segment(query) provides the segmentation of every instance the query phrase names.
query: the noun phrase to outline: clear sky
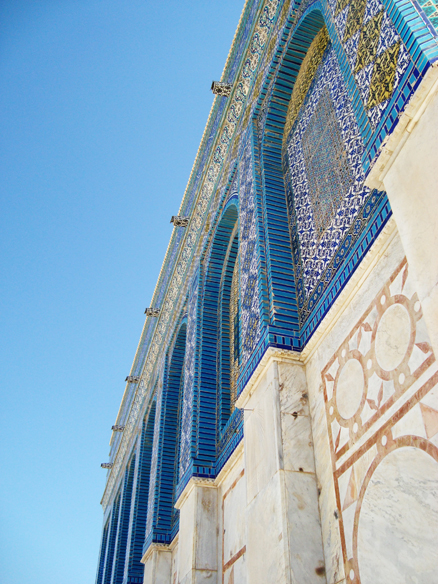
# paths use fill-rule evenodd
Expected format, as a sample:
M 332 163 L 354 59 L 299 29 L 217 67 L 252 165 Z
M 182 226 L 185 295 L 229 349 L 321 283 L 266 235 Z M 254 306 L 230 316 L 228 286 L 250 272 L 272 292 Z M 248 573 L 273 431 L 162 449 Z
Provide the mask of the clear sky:
M 171 233 L 170 217 L 178 211 L 212 102 L 211 81 L 220 78 L 243 5 L 243 0 L 193 0 L 158 2 L 141 0 L 0 0 L 0 132 L 1 366 L 0 583 L 5 584 L 81 584 L 94 583 L 102 520 L 100 503 L 106 473 L 99 465 L 108 458 L 110 436 L 144 321 L 144 308 L 149 304 Z

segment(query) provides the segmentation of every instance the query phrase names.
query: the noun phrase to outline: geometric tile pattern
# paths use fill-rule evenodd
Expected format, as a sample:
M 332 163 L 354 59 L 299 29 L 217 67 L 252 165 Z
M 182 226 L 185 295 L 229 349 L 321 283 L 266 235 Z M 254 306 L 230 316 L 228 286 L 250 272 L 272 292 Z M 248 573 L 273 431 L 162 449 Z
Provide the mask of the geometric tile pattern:
M 247 361 L 260 336 L 260 319 L 258 279 L 258 257 L 256 241 L 256 220 L 253 178 L 253 160 L 251 148 L 251 141 L 247 139 L 242 155 L 240 169 L 240 255 L 241 259 L 240 270 L 240 287 L 242 362 Z
M 370 192 L 363 184 L 365 178 L 362 166 L 363 143 L 334 49 L 329 44 L 286 143 L 290 190 L 288 194 L 293 200 L 292 205 L 295 217 L 299 249 L 299 256 L 295 255 L 299 309 L 303 308 L 307 299 L 317 284 Z
M 186 349 L 186 357 L 184 375 L 183 406 L 181 427 L 180 450 L 180 466 L 179 475 L 181 478 L 189 466 L 191 457 L 191 449 L 193 426 L 193 405 L 196 377 L 198 351 L 196 346 L 198 323 L 197 313 L 198 309 L 199 274 L 198 270 L 193 278 L 190 288 L 188 302 L 187 328 Z
M 378 124 L 391 98 L 410 62 L 410 57 L 391 20 L 379 0 L 330 0 L 330 4 L 334 17 L 336 29 L 347 57 L 371 125 L 375 128 Z
M 230 401 L 231 413 L 234 409 L 234 403 L 236 399 L 236 386 L 239 373 L 240 348 L 239 333 L 240 326 L 239 301 L 239 263 L 237 259 L 235 263 L 232 277 L 230 297 L 229 318 L 230 331 L 229 334 L 229 343 L 230 353 L 229 357 L 230 363 Z
M 438 4 L 437 0 L 418 0 L 419 5 L 426 15 L 437 32 L 438 30 Z
M 332 220 L 344 197 L 349 190 L 353 182 L 353 177 L 335 111 L 327 88 L 324 89 L 314 113 L 303 135 L 302 145 L 314 222 L 316 237 L 319 241 L 326 228 Z

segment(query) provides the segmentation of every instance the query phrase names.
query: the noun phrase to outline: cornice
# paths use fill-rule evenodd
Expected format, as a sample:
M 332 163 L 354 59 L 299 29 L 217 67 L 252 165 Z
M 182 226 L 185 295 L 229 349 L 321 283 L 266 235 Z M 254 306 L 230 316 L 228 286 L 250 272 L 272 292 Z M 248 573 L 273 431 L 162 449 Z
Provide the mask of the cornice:
M 166 544 L 152 543 L 148 548 L 146 552 L 141 559 L 141 563 L 145 564 L 154 552 L 171 552 L 173 548 L 171 550 L 171 544 Z
M 123 463 L 140 416 L 143 405 L 149 394 L 152 375 L 157 362 L 162 344 L 179 300 L 199 237 L 202 233 L 202 227 L 229 147 L 232 142 L 259 65 L 266 47 L 280 0 L 265 0 L 256 17 L 256 24 L 241 61 L 241 66 L 233 85 L 233 93 L 228 99 L 222 115 L 222 123 L 216 134 L 216 139 L 206 166 L 191 217 L 180 246 L 178 256 L 160 310 L 160 315 L 154 329 L 137 389 L 133 397 L 129 413 L 124 423 L 125 428 L 113 461 L 113 466 L 108 477 L 102 501 L 104 508 L 108 505 L 118 476 L 123 467 Z M 143 341 L 142 337 L 134 361 L 135 365 Z M 167 252 L 163 266 L 166 264 Z M 146 331 L 146 323 L 142 331 Z M 119 411 L 123 411 L 124 403 Z M 158 287 L 153 294 L 156 295 Z M 160 271 L 159 282 L 162 274 Z
M 254 392 L 259 381 L 271 364 L 272 362 L 277 361 L 287 362 L 299 365 L 303 365 L 303 354 L 293 351 L 285 349 L 280 349 L 272 347 L 268 347 L 258 365 L 249 379 L 243 390 L 236 401 L 236 407 L 243 410 Z
M 183 505 L 193 490 L 197 487 L 216 488 L 217 486 L 215 480 L 206 478 L 192 477 L 189 481 L 176 502 L 174 507 L 179 510 Z

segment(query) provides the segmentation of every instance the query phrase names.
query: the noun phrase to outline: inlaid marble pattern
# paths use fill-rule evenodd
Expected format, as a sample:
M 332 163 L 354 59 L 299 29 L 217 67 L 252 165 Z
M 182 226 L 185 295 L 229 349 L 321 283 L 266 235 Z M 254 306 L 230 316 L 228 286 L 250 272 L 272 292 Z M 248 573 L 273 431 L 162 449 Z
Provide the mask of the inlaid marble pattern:
M 339 518 L 343 556 L 347 581 L 356 584 L 374 584 L 377 573 L 380 581 L 411 583 L 435 583 L 438 560 L 438 368 L 430 345 L 420 302 L 411 282 L 407 262 L 403 260 L 350 333 L 339 347 L 322 372 L 325 405 Z

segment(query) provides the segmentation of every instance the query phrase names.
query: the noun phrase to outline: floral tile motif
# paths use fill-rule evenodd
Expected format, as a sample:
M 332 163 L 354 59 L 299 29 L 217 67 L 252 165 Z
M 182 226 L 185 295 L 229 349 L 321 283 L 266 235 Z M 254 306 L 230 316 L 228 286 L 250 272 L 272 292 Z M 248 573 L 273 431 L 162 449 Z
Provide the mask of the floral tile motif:
M 240 291 L 241 313 L 241 335 L 242 361 L 249 359 L 252 350 L 256 344 L 260 335 L 260 321 L 258 275 L 258 258 L 256 242 L 256 218 L 254 196 L 253 171 L 253 162 L 251 148 L 251 142 L 247 138 L 240 165 Z
M 409 55 L 384 7 L 379 0 L 339 0 L 335 3 L 330 3 L 334 18 L 335 25 L 363 101 L 364 106 L 371 124 L 374 130 L 380 121 L 388 103 L 398 85 L 410 62 Z M 364 74 L 364 68 L 372 69 Z
M 198 321 L 197 317 L 199 284 L 199 272 L 194 275 L 191 285 L 188 302 L 186 352 L 184 375 L 184 383 L 182 413 L 180 445 L 180 467 L 179 476 L 181 477 L 187 469 L 190 463 L 191 448 L 192 418 L 196 362 L 196 338 Z
M 347 92 L 334 49 L 330 46 L 326 52 L 290 135 L 287 145 L 287 153 L 293 211 L 296 219 L 296 231 L 300 253 L 299 257 L 295 256 L 299 294 L 299 304 L 302 309 L 306 300 L 318 283 L 333 257 L 342 239 L 352 224 L 370 192 L 364 185 L 364 175 L 361 159 L 364 147 L 354 113 Z

